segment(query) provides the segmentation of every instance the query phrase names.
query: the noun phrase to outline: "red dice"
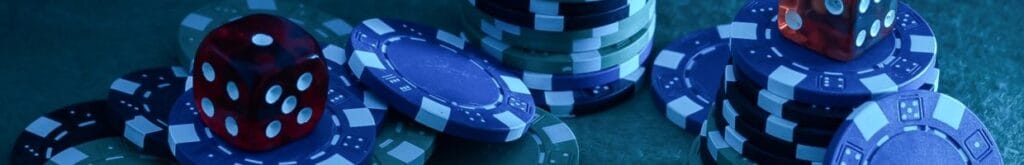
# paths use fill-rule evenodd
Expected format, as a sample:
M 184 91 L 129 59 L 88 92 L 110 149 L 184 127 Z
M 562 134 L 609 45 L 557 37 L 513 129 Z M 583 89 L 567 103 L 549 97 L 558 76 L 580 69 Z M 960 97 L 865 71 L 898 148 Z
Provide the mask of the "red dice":
M 325 64 L 322 59 L 320 49 L 314 38 L 300 27 L 284 18 L 256 13 L 228 23 L 210 32 L 200 45 L 193 66 L 195 102 L 202 120 L 212 132 L 237 148 L 256 151 L 271 149 L 297 139 L 309 133 L 320 119 L 324 110 L 328 80 Z
M 854 59 L 874 44 L 886 37 L 891 33 L 896 16 L 897 0 L 779 0 L 778 23 L 782 35 L 794 42 L 833 59 L 844 61 L 849 61 Z

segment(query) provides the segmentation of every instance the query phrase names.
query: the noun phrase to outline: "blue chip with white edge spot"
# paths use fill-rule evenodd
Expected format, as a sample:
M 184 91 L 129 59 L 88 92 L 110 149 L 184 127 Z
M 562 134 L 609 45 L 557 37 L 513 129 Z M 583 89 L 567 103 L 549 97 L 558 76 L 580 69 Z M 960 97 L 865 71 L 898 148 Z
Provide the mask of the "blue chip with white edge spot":
M 982 121 L 968 108 L 958 100 L 947 95 L 924 90 L 899 92 L 876 100 L 867 102 L 857 107 L 838 130 L 828 150 L 826 164 L 1003 164 L 1003 158 L 992 135 Z
M 675 124 L 688 132 L 695 134 L 699 133 L 701 125 L 707 117 L 707 112 L 714 106 L 724 73 L 730 57 L 728 42 L 728 25 L 720 25 L 715 28 L 701 29 L 671 43 L 663 49 L 655 60 L 651 73 L 651 84 L 655 98 L 655 106 L 663 110 L 666 117 Z
M 937 46 L 934 33 L 922 17 L 904 3 L 899 3 L 893 33 L 880 41 L 856 59 L 846 62 L 833 60 L 794 43 L 783 37 L 779 31 L 777 21 L 778 0 L 753 0 L 740 10 L 731 26 L 731 39 L 735 66 L 744 72 L 752 80 L 762 87 L 786 99 L 801 101 L 809 104 L 848 107 L 853 107 L 871 99 L 899 91 L 900 87 L 909 84 L 920 77 L 929 69 L 935 67 Z
M 353 50 L 348 65 L 361 83 L 378 96 L 388 101 L 389 106 L 398 112 L 418 122 L 442 133 L 466 139 L 489 142 L 506 142 L 518 139 L 524 134 L 534 116 L 535 106 L 529 90 L 521 79 L 501 66 L 500 62 L 491 58 L 477 47 L 466 44 L 465 40 L 454 34 L 428 26 L 405 21 L 375 18 L 364 21 L 351 32 L 350 46 Z

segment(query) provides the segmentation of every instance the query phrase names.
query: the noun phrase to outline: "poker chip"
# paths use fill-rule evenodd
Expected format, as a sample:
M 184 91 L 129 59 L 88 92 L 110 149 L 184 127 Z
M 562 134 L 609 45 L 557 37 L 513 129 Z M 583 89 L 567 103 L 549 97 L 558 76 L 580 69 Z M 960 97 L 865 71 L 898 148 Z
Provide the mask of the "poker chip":
M 489 5 L 500 6 L 512 10 L 530 12 L 536 14 L 548 15 L 575 16 L 583 16 L 609 12 L 622 7 L 622 6 L 629 5 L 626 0 L 606 0 L 598 1 L 576 2 L 563 2 L 544 0 L 532 0 L 528 1 L 516 0 L 479 0 L 474 3 L 488 3 Z
M 48 113 L 32 121 L 16 139 L 10 158 L 10 164 L 42 164 L 49 161 L 61 164 L 78 162 L 89 157 L 83 152 L 73 146 L 106 137 L 113 137 L 118 135 L 114 128 L 106 123 L 109 110 L 106 102 L 98 100 L 74 104 Z
M 610 24 L 588 29 L 583 29 L 572 31 L 559 32 L 541 31 L 508 23 L 492 17 L 472 7 L 468 7 L 463 13 L 464 23 L 467 29 L 476 33 L 483 34 L 496 40 L 504 42 L 517 47 L 533 50 L 561 53 L 566 53 L 596 50 L 623 42 L 638 33 L 643 29 L 653 26 L 655 21 L 655 3 L 647 3 L 638 13 Z
M 741 70 L 733 70 L 727 74 L 735 75 L 735 89 L 754 103 L 762 110 L 770 113 L 775 116 L 779 116 L 790 121 L 802 123 L 813 123 L 809 126 L 820 128 L 834 129 L 838 127 L 846 116 L 852 111 L 853 107 L 826 106 L 820 105 L 812 105 L 798 101 L 785 99 L 767 90 L 757 87 L 743 74 Z M 921 77 L 908 85 L 900 88 L 900 91 L 915 90 L 928 90 L 937 91 L 940 70 L 937 68 L 932 68 Z
M 179 162 L 183 164 L 360 164 L 368 158 L 374 145 L 377 127 L 373 122 L 366 120 L 374 118 L 362 104 L 346 104 L 342 109 L 335 106 L 328 106 L 322 115 L 324 120 L 319 120 L 313 130 L 303 138 L 288 143 L 271 150 L 263 151 L 251 151 L 241 150 L 230 145 L 218 136 L 212 134 L 204 123 L 200 120 L 194 103 L 192 91 L 188 90 L 177 100 L 171 113 L 168 142 L 172 152 Z
M 500 59 L 505 65 L 525 70 L 534 72 L 558 74 L 583 73 L 593 72 L 612 67 L 622 63 L 635 56 L 647 46 L 652 40 L 655 28 L 649 26 L 648 28 L 633 36 L 628 40 L 618 44 L 591 51 L 567 53 L 558 53 L 529 50 L 509 45 L 493 38 L 485 37 L 481 39 L 481 45 L 486 52 L 490 55 Z
M 169 164 L 173 162 L 162 157 L 147 155 L 141 151 L 131 142 L 119 137 L 108 137 L 90 141 L 73 147 L 82 152 L 87 157 L 79 161 L 72 163 L 75 164 Z M 65 164 L 71 162 L 58 162 L 52 161 L 48 163 L 59 164 Z
M 568 90 L 585 88 L 597 86 L 610 83 L 628 76 L 640 68 L 642 64 L 646 63 L 651 51 L 653 44 L 648 44 L 646 48 L 636 56 L 617 66 L 595 72 L 576 74 L 551 74 L 526 71 L 522 71 L 521 77 L 528 88 L 536 90 Z
M 460 164 L 470 162 L 486 162 L 490 164 L 500 165 L 507 164 L 511 165 L 520 164 L 558 164 L 573 165 L 580 164 L 580 149 L 575 134 L 569 126 L 555 116 L 543 110 L 538 110 L 536 116 L 526 134 L 526 138 L 506 143 L 486 143 L 467 141 L 447 136 L 438 137 L 439 146 L 431 158 L 431 163 L 444 164 Z
M 347 43 L 347 35 L 351 28 L 345 21 L 336 18 L 299 2 L 288 0 L 223 0 L 213 2 L 186 15 L 182 20 L 179 28 L 178 41 L 183 54 L 178 58 L 182 65 L 191 68 L 192 61 L 200 44 L 208 33 L 224 24 L 245 16 L 253 14 L 269 14 L 284 17 L 299 25 L 313 36 L 319 42 L 325 56 L 342 53 L 337 49 L 344 48 Z
M 377 142 L 374 149 L 373 158 L 374 164 L 380 164 L 384 165 L 395 164 L 424 164 L 429 157 L 436 146 L 435 143 L 437 132 L 397 114 L 389 114 L 386 118 L 386 122 L 383 123 L 377 136 Z
M 587 15 L 571 16 L 556 15 L 536 14 L 507 8 L 495 3 L 478 3 L 473 0 L 468 0 L 471 4 L 481 11 L 501 20 L 517 25 L 543 31 L 559 32 L 593 28 L 613 23 L 632 15 L 636 14 L 647 3 L 651 3 L 647 0 L 627 0 L 627 4 L 606 12 Z
M 376 125 L 381 125 L 388 111 L 388 107 L 386 103 L 374 94 L 360 85 L 348 67 L 344 67 L 346 59 L 344 52 L 340 56 L 334 55 L 328 55 L 325 52 L 325 64 L 328 70 L 328 81 L 327 102 L 326 106 L 338 109 L 344 109 L 354 104 L 360 104 L 368 109 L 373 117 Z
M 699 30 L 671 43 L 663 49 L 654 62 L 651 74 L 651 80 L 655 101 L 655 106 L 664 111 L 667 118 L 678 126 L 691 133 L 698 133 L 700 125 L 705 120 L 707 111 L 714 106 L 725 66 L 730 58 L 730 54 L 727 39 L 728 35 L 720 32 L 727 32 L 728 25 L 721 25 L 715 28 Z
M 936 59 L 936 42 L 933 32 L 924 19 L 902 2 L 897 9 L 895 26 L 893 32 L 866 51 L 855 60 L 844 62 L 833 60 L 789 41 L 779 33 L 778 24 L 776 20 L 778 0 L 754 0 L 742 8 L 732 24 L 732 48 L 735 53 L 734 64 L 758 85 L 783 98 L 800 101 L 811 104 L 844 107 L 854 107 L 874 97 L 896 92 L 903 86 L 922 76 L 930 68 L 934 68 Z
M 642 83 L 638 82 L 645 72 L 647 68 L 640 68 L 628 76 L 611 83 L 588 88 L 584 88 L 576 90 L 558 91 L 531 90 L 537 106 L 547 110 L 557 117 L 574 117 L 578 115 L 593 113 L 608 109 L 611 106 L 625 101 L 636 93 Z
M 723 104 L 723 112 L 735 112 L 733 117 L 739 117 L 746 121 L 735 121 L 737 122 L 746 123 L 755 128 L 759 128 L 761 132 L 765 132 L 773 137 L 792 143 L 798 143 L 821 147 L 823 148 L 827 146 L 832 138 L 832 134 L 836 127 L 827 128 L 819 128 L 808 126 L 814 124 L 808 123 L 800 123 L 791 121 L 769 113 L 757 107 L 748 100 L 738 94 L 734 90 L 725 93 L 728 100 L 722 102 L 730 102 L 731 104 Z M 732 121 L 728 117 L 727 120 Z
M 848 117 L 840 128 L 827 153 L 829 158 L 826 163 L 831 164 L 1003 164 L 1003 158 L 990 132 L 979 118 L 972 111 L 959 101 L 947 95 L 923 90 L 895 93 L 863 104 L 855 108 L 854 112 Z
M 448 32 L 418 24 L 403 21 L 386 19 L 370 19 L 364 21 L 353 30 L 350 46 L 354 49 L 348 65 L 363 85 L 382 98 L 388 100 L 389 105 L 402 114 L 415 120 L 419 123 L 446 134 L 472 140 L 491 142 L 505 142 L 519 139 L 524 134 L 535 111 L 534 102 L 527 87 L 515 74 L 502 68 L 477 48 L 466 44 L 464 40 Z
M 727 143 L 725 138 L 723 129 L 725 124 L 715 117 L 708 117 L 704 124 L 702 126 L 702 132 L 701 136 L 706 138 L 707 142 L 706 147 L 708 148 L 708 152 L 714 161 L 722 164 L 745 165 L 757 164 L 751 160 L 746 158 L 728 144 Z M 707 114 L 713 116 L 720 111 L 720 108 L 715 108 Z
M 766 121 L 759 119 L 755 119 L 751 120 L 751 118 L 759 118 L 763 116 L 754 116 L 748 113 L 759 111 L 749 108 L 753 108 L 742 96 L 738 96 L 733 92 L 728 92 L 724 101 L 721 115 L 723 119 L 729 123 L 730 127 L 736 134 L 737 139 L 748 139 L 749 144 L 756 146 L 762 150 L 768 151 L 774 155 L 788 159 L 796 159 L 815 162 L 822 162 L 825 158 L 824 154 L 828 145 L 818 145 L 796 142 L 792 139 L 780 139 L 777 134 L 788 134 L 778 132 L 820 132 L 831 133 L 835 130 L 822 130 L 814 128 L 806 128 L 801 125 L 772 116 L 767 119 L 767 123 L 761 124 L 754 120 Z M 824 140 L 831 140 L 831 134 L 828 135 Z M 757 127 L 763 125 L 765 127 Z
M 107 103 L 110 109 L 111 120 L 118 123 L 112 124 L 121 128 L 115 129 L 126 139 L 146 153 L 159 156 L 170 156 L 170 151 L 166 145 L 167 137 L 167 123 L 168 114 L 177 98 L 184 92 L 185 81 L 188 74 L 183 67 L 163 67 L 139 70 L 122 76 L 112 82 L 107 95 Z

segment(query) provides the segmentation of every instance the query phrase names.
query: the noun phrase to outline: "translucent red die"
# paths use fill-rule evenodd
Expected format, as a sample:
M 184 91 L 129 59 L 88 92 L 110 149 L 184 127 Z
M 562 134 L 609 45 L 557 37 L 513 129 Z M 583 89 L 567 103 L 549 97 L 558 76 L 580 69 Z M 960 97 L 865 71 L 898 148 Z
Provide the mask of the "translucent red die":
M 202 120 L 212 132 L 233 146 L 245 150 L 268 150 L 295 140 L 309 134 L 322 115 L 324 110 L 328 77 L 318 44 L 312 36 L 297 25 L 284 18 L 265 14 L 256 14 L 243 17 L 223 25 L 210 32 L 200 45 L 193 65 L 195 104 Z
M 790 40 L 807 48 L 836 60 L 847 61 L 854 59 L 867 49 L 890 34 L 896 17 L 897 0 L 779 0 L 778 22 L 781 33 Z

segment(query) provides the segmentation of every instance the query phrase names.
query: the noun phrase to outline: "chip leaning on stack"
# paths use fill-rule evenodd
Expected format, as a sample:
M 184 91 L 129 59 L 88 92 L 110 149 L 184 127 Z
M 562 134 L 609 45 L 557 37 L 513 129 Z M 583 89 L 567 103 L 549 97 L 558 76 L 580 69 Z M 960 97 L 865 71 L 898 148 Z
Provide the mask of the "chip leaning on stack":
M 656 0 L 606 0 L 598 1 L 542 0 L 523 1 L 513 0 L 469 0 L 469 5 L 463 11 L 462 18 L 468 39 L 480 45 L 488 54 L 501 61 L 503 65 L 516 69 L 532 93 L 537 106 L 548 110 L 553 114 L 560 117 L 570 117 L 595 112 L 628 99 L 634 94 L 643 83 L 637 82 L 647 69 L 641 66 L 648 61 L 654 32 Z

